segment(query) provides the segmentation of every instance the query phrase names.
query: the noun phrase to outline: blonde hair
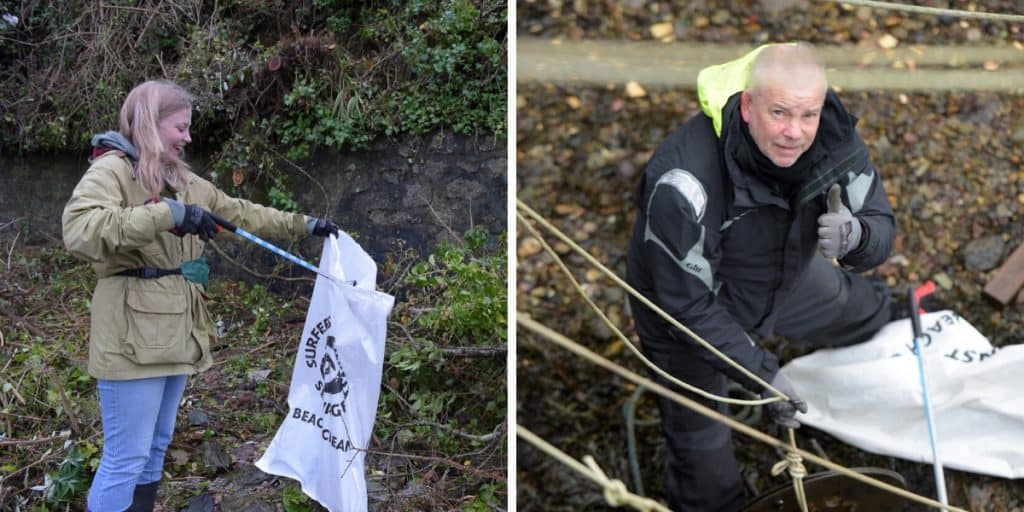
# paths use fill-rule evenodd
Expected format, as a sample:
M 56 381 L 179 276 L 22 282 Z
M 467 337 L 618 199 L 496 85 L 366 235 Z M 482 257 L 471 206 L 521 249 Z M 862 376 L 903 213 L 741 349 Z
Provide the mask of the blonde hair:
M 139 152 L 139 159 L 136 169 L 136 181 L 152 196 L 159 196 L 165 185 L 180 191 L 187 185 L 190 168 L 186 163 L 176 156 L 166 154 L 159 135 L 158 124 L 163 118 L 183 109 L 192 109 L 193 96 L 180 86 L 167 80 L 151 80 L 138 85 L 129 92 L 121 108 L 119 119 L 119 131 L 129 139 Z

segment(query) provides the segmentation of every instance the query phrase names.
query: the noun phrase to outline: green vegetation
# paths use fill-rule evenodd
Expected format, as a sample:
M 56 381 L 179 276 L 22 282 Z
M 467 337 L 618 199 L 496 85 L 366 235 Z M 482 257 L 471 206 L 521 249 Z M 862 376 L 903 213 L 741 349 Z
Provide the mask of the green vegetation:
M 395 392 L 381 399 L 396 406 L 387 409 L 403 411 L 406 417 L 388 416 L 384 424 L 386 429 L 398 429 L 399 437 L 426 441 L 448 451 L 468 439 L 473 446 L 483 446 L 493 432 L 504 426 L 506 395 L 494 395 L 486 390 L 504 378 L 504 356 L 506 343 L 505 258 L 503 253 L 484 254 L 481 249 L 487 237 L 482 230 L 472 229 L 465 234 L 465 244 L 444 244 L 424 262 L 414 264 L 408 275 L 410 285 L 407 295 L 394 314 L 410 327 L 399 334 L 389 354 L 389 363 L 394 369 L 391 385 Z M 466 428 L 473 432 L 484 432 L 488 435 L 466 435 L 458 431 Z M 490 356 L 480 361 L 473 357 L 481 355 Z
M 441 126 L 462 133 L 505 137 L 507 63 L 506 2 L 493 0 L 390 1 L 348 2 L 342 0 L 190 2 L 176 0 L 137 7 L 128 2 L 0 2 L 0 13 L 17 22 L 0 21 L 0 152 L 34 153 L 84 150 L 93 133 L 117 128 L 117 112 L 129 89 L 146 78 L 164 77 L 182 84 L 198 98 L 193 121 L 196 141 L 216 154 L 214 174 L 229 179 L 237 168 L 257 177 L 278 172 L 267 149 L 284 146 L 288 158 L 302 158 L 317 149 L 351 150 L 365 148 L 378 136 L 416 135 Z
M 460 242 L 445 244 L 426 257 L 409 251 L 394 255 L 380 265 L 382 289 L 399 298 L 389 319 L 387 353 L 374 437 L 366 458 L 371 492 L 394 509 L 492 510 L 504 507 L 506 496 L 506 239 L 490 240 L 482 230 L 471 229 Z M 0 469 L 0 510 L 79 510 L 103 449 L 95 381 L 85 373 L 89 330 L 89 298 L 97 280 L 88 264 L 74 260 L 60 247 L 32 249 L 14 245 L 0 290 L 0 307 L 5 323 L 0 345 Z M 282 478 L 281 485 L 230 488 L 231 474 L 244 468 L 262 453 L 288 411 L 287 396 L 310 290 L 308 285 L 289 293 L 272 293 L 265 282 L 225 281 L 213 276 L 209 290 L 211 314 L 223 333 L 214 347 L 214 368 L 190 379 L 165 464 L 161 496 L 165 507 L 175 511 L 201 492 L 229 496 L 242 492 L 294 512 L 324 510 L 306 497 L 294 481 Z M 207 444 L 219 445 L 235 462 L 227 471 L 211 466 L 204 455 Z M 192 425 L 188 415 L 199 410 L 209 417 L 207 423 Z

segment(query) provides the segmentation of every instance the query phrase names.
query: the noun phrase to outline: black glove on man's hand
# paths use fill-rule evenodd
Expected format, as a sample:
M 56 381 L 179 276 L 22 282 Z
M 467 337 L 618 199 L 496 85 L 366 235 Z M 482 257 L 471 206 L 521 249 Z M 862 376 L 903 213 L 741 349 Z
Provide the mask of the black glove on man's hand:
M 799 428 L 800 423 L 794 419 L 797 411 L 807 413 L 807 405 L 796 393 L 790 381 L 779 372 L 771 382 L 771 386 L 788 396 L 791 400 L 773 402 L 765 405 L 770 418 L 776 423 L 784 427 L 791 428 Z M 778 396 L 767 389 L 761 393 L 763 398 L 768 398 Z
M 308 233 L 315 236 L 324 237 L 331 235 L 338 236 L 340 229 L 333 221 L 325 218 L 318 218 L 307 217 L 307 229 Z
M 218 226 L 212 215 L 204 209 L 193 204 L 183 204 L 176 200 L 168 198 L 162 199 L 170 206 L 175 223 L 175 227 L 171 232 L 180 237 L 189 234 L 197 235 L 205 242 L 217 234 L 218 230 Z

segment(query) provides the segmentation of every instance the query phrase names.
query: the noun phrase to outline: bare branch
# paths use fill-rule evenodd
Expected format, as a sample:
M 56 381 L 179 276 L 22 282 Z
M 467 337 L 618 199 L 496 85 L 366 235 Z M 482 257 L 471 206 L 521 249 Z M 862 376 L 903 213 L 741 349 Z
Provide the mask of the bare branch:
M 70 435 L 70 431 L 66 431 L 59 434 L 43 438 L 31 439 L 24 440 L 18 439 L 0 439 L 0 446 L 22 446 L 45 443 L 54 441 L 67 439 Z
M 466 347 L 442 347 L 441 351 L 445 356 L 460 357 L 482 358 L 503 355 L 507 353 L 507 346 L 481 346 L 477 347 L 471 346 Z

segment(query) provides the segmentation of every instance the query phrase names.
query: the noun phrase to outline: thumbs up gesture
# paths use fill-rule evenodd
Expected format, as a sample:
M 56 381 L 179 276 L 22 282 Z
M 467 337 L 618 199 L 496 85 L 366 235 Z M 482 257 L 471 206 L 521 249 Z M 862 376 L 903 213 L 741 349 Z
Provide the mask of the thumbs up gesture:
M 833 184 L 829 190 L 827 200 L 828 212 L 818 217 L 818 225 L 819 251 L 827 258 L 841 259 L 852 249 L 858 247 L 862 232 L 860 221 L 854 218 L 849 209 L 842 202 L 840 184 Z

